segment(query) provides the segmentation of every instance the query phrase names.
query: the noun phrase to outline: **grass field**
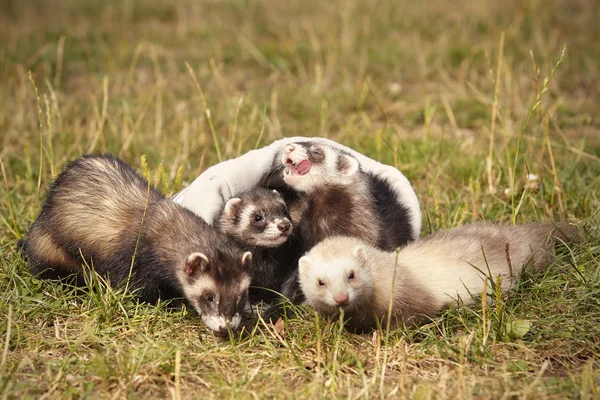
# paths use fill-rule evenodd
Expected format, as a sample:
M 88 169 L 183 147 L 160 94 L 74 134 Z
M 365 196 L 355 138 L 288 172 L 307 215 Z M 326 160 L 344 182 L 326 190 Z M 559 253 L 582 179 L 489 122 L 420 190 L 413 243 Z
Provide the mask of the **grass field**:
M 461 398 L 600 398 L 600 4 L 593 0 L 516 0 L 493 3 L 484 1 L 332 0 L 236 0 L 210 1 L 106 0 L 0 0 L 0 292 L 0 398 L 33 398 L 379 398 L 450 399 Z M 424 233 L 477 220 L 520 222 L 565 220 L 582 225 L 583 241 L 561 251 L 557 261 L 542 273 L 525 274 L 514 294 L 484 308 L 455 307 L 419 329 L 355 335 L 305 309 L 283 326 L 260 323 L 249 337 L 222 342 L 207 331 L 196 317 L 159 307 L 136 304 L 129 295 L 101 287 L 83 293 L 30 276 L 14 247 L 38 213 L 46 188 L 67 161 L 89 151 L 118 154 L 141 171 L 146 168 L 155 184 L 168 195 L 177 191 L 209 166 L 281 137 L 294 135 L 327 136 L 399 169 L 410 179 L 422 203 Z M 527 174 L 537 174 L 539 181 L 528 181 Z

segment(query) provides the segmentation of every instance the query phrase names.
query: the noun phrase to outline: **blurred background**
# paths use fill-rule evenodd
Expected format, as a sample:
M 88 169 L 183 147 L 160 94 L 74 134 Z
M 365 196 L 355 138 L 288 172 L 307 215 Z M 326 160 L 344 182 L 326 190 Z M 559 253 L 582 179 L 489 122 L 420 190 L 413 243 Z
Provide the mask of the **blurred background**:
M 492 159 L 502 171 L 511 164 L 503 151 L 514 150 L 522 133 L 525 162 L 547 161 L 546 140 L 566 156 L 598 161 L 600 92 L 600 2 L 593 0 L 516 0 L 503 2 L 378 0 L 350 1 L 280 0 L 168 1 L 148 0 L 100 1 L 84 0 L 0 1 L 0 154 L 14 173 L 36 179 L 34 164 L 41 145 L 45 146 L 49 167 L 41 172 L 49 179 L 66 160 L 88 151 L 106 151 L 117 154 L 138 165 L 141 154 L 147 155 L 151 165 L 162 163 L 170 181 L 180 170 L 186 183 L 209 165 L 286 135 L 329 136 L 382 161 L 398 166 L 411 180 L 434 179 L 440 173 L 426 167 L 448 156 L 445 149 L 458 156 L 453 170 L 481 173 L 492 140 L 496 146 Z M 556 66 L 566 45 L 565 57 L 546 89 L 544 80 Z M 505 187 L 508 173 L 487 178 Z M 532 108 L 542 92 L 540 106 Z

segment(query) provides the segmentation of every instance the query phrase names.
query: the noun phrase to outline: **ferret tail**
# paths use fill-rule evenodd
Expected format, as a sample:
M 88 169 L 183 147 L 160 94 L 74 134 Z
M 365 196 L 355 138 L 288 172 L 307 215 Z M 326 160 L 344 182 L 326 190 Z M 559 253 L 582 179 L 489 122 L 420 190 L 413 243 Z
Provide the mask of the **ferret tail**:
M 545 267 L 555 260 L 555 256 L 554 247 L 563 244 L 567 245 L 576 240 L 579 230 L 576 226 L 570 225 L 564 222 L 554 223 L 538 223 L 521 225 L 526 231 L 525 237 L 531 237 L 533 241 L 532 244 L 536 242 L 538 247 L 534 252 L 534 268 L 539 270 Z M 517 229 L 519 229 L 519 225 L 516 225 Z
M 567 243 L 571 242 L 575 240 L 579 232 L 578 226 L 570 225 L 565 222 L 560 222 L 558 223 L 532 224 L 535 226 L 539 226 L 541 230 L 539 233 L 543 236 L 548 237 L 548 238 L 552 244 L 557 245 L 563 243 Z

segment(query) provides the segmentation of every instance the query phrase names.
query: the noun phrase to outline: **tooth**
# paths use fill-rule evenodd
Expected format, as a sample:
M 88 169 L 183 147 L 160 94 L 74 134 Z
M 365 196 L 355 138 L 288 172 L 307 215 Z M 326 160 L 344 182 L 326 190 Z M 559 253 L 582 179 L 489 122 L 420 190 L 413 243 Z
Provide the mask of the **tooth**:
M 286 167 L 284 171 L 285 174 L 288 175 L 289 175 L 291 171 L 290 172 L 290 168 Z

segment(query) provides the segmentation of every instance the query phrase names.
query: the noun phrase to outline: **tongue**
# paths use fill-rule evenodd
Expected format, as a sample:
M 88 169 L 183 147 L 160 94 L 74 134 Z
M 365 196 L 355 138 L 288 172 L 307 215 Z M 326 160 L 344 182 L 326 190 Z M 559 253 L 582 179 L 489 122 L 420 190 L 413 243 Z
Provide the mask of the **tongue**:
M 304 175 L 309 172 L 312 166 L 311 162 L 307 159 L 301 161 L 296 168 L 297 171 L 299 175 Z

